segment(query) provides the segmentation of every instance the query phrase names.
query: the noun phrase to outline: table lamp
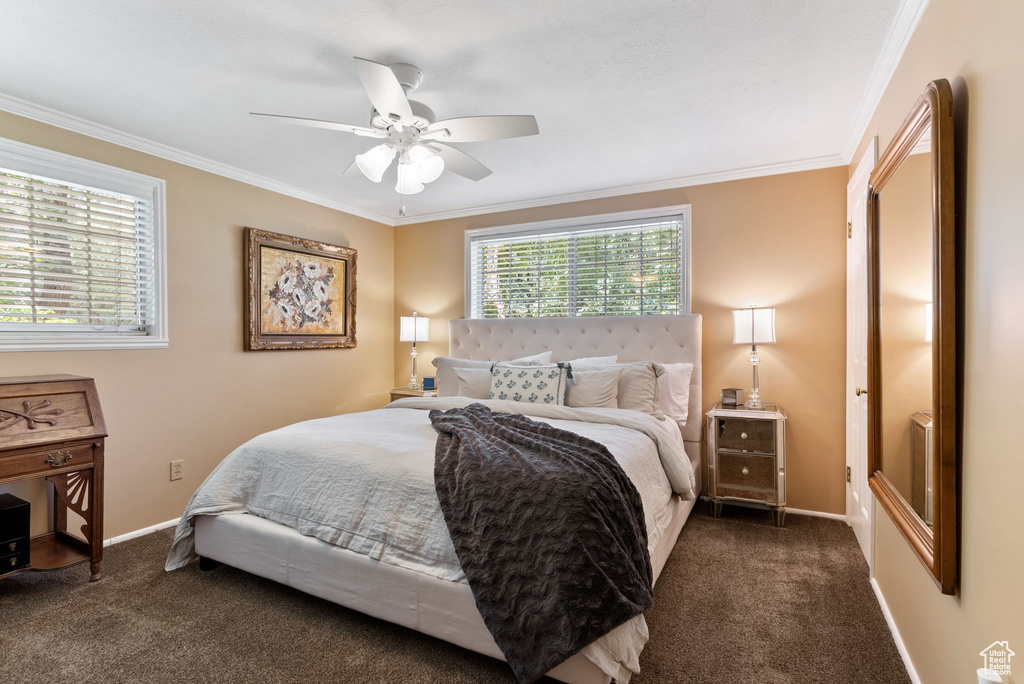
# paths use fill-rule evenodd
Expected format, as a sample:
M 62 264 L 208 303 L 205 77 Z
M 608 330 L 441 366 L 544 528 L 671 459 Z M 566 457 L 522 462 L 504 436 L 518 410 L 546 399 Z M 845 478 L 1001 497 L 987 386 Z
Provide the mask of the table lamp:
M 734 337 L 733 344 L 750 344 L 752 348 L 750 359 L 753 370 L 753 384 L 752 391 L 745 403 L 745 408 L 758 410 L 764 409 L 765 405 L 759 393 L 757 344 L 776 343 L 774 323 L 775 313 L 774 308 L 760 308 L 752 304 L 749 308 L 733 310 L 734 326 Z
M 415 311 L 411 316 L 400 316 L 400 342 L 412 342 L 412 373 L 408 388 L 413 389 L 423 389 L 417 376 L 416 361 L 418 355 L 417 342 L 429 342 L 429 317 L 419 317 Z

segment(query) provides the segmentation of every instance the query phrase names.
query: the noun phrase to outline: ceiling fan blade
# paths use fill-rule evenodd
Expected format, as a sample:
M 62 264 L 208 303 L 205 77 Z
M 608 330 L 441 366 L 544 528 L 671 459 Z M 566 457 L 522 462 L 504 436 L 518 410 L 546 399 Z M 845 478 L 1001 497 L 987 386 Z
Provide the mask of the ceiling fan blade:
M 441 138 L 447 142 L 466 142 L 483 141 L 534 135 L 539 133 L 538 123 L 533 115 L 496 115 L 494 116 L 479 116 L 448 119 L 436 122 L 427 127 L 427 132 L 441 131 L 447 129 L 449 136 Z
M 385 133 L 367 127 L 335 122 L 291 116 L 261 113 L 251 112 L 250 116 L 264 117 L 282 120 L 283 122 L 292 124 L 338 131 L 346 132 L 369 137 L 386 137 Z
M 356 57 L 355 60 L 358 73 L 363 86 L 376 111 L 386 118 L 397 122 L 400 129 L 402 123 L 411 123 L 413 119 L 413 114 L 404 90 L 391 68 L 386 65 Z
M 430 143 L 425 145 L 439 154 L 444 161 L 446 169 L 474 181 L 478 181 L 490 175 L 492 171 L 469 155 L 456 148 L 439 143 Z

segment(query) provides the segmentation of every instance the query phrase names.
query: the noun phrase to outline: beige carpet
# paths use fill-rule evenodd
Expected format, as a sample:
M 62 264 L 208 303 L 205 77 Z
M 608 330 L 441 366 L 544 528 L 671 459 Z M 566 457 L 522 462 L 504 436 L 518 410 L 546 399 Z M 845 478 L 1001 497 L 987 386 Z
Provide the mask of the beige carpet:
M 515 682 L 506 664 L 397 626 L 368 617 L 231 568 L 201 574 L 196 564 L 171 574 L 162 569 L 171 531 L 163 531 L 107 548 L 102 582 L 89 584 L 85 566 L 51 573 L 25 573 L 0 580 L 0 682 L 147 682 L 388 682 L 413 683 Z M 850 529 L 842 522 L 790 515 L 785 529 L 772 528 L 769 513 L 726 507 L 722 520 L 711 520 L 702 504 L 688 522 L 655 590 L 656 606 L 647 614 L 651 638 L 641 658 L 642 673 L 632 680 L 637 684 L 659 682 L 804 683 L 904 683 L 909 681 L 869 584 L 867 568 Z

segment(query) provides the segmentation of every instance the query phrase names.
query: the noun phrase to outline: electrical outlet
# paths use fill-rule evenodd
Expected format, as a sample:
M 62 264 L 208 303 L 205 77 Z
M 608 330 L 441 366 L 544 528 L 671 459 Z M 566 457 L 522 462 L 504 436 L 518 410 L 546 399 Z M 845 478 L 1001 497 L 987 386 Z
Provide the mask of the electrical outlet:
M 170 481 L 178 480 L 182 479 L 183 475 L 182 473 L 183 469 L 183 460 L 170 461 Z

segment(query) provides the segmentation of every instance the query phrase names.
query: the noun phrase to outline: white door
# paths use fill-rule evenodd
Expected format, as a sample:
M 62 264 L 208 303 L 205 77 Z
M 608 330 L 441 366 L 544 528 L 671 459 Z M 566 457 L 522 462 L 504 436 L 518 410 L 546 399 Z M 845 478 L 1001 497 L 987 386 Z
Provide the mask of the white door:
M 873 559 L 872 496 L 868 483 L 867 448 L 868 433 L 867 412 L 867 394 L 863 391 L 867 386 L 867 285 L 866 214 L 868 179 L 876 163 L 877 141 L 872 139 L 848 184 L 847 197 L 847 353 L 846 440 L 847 486 L 846 515 L 873 573 Z

